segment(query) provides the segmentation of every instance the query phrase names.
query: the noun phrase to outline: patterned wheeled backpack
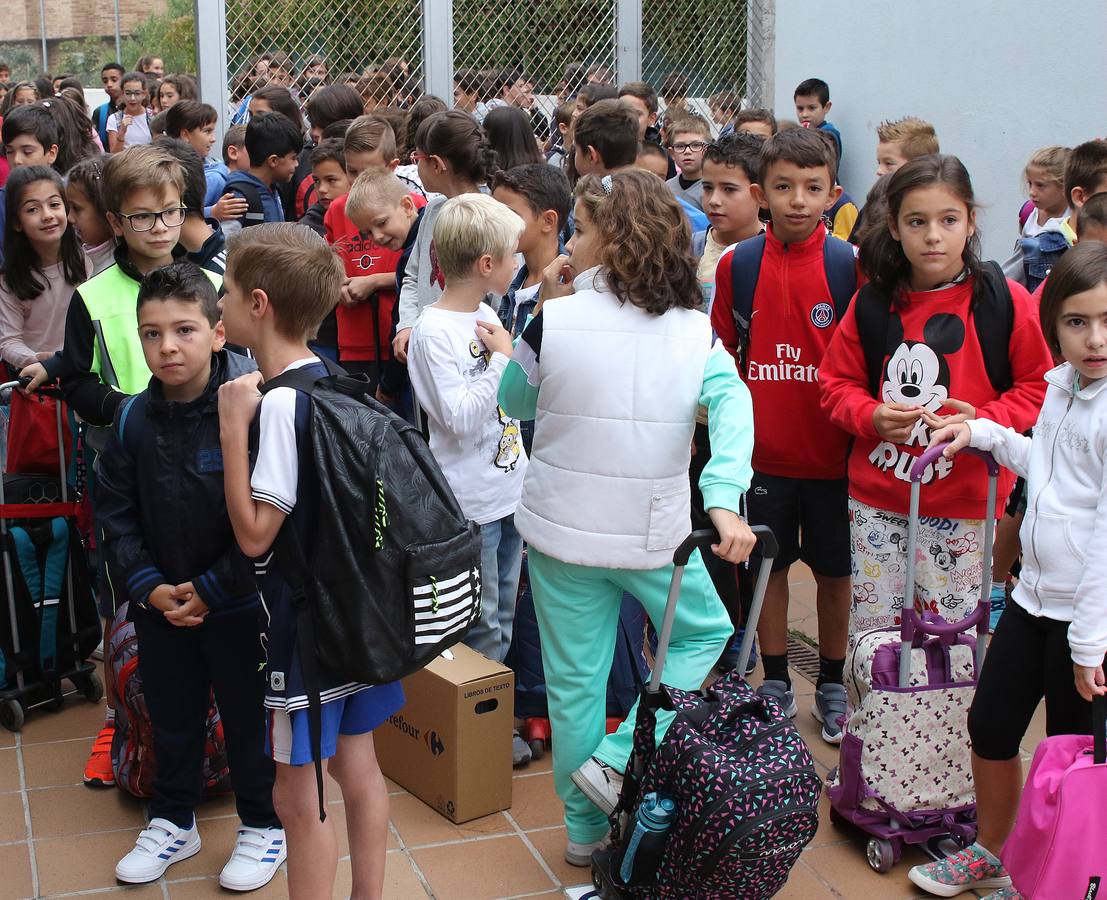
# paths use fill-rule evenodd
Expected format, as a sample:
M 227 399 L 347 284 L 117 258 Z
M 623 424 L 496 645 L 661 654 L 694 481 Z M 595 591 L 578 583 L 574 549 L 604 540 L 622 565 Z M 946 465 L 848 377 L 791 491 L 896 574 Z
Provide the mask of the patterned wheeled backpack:
M 628 895 L 659 900 L 698 898 L 717 900 L 752 900 L 771 897 L 781 889 L 800 854 L 816 833 L 822 785 L 805 742 L 777 704 L 756 694 L 735 671 L 715 682 L 705 695 L 663 687 L 662 691 L 677 714 L 659 747 L 654 747 L 655 715 L 643 696 L 636 723 L 633 754 L 623 786 L 621 806 L 652 791 L 673 799 L 677 810 L 654 885 L 624 889 Z M 640 786 L 634 784 L 635 759 L 649 760 Z
M 117 785 L 136 797 L 146 798 L 152 796 L 156 767 L 151 724 L 138 668 L 139 647 L 133 623 L 127 620 L 128 603 L 123 603 L 112 622 L 107 643 L 107 668 L 115 698 L 115 728 L 111 754 L 113 770 Z M 228 793 L 232 789 L 222 725 L 213 697 L 207 719 L 202 782 L 205 795 Z

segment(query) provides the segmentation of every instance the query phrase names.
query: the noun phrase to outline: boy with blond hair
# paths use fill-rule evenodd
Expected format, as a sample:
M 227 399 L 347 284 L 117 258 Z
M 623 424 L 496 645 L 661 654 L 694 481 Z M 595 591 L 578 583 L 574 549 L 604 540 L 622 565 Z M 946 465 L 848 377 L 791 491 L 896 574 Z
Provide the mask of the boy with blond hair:
M 907 162 L 920 156 L 940 153 L 939 142 L 932 124 L 916 117 L 908 116 L 897 120 L 883 121 L 877 127 L 877 176 L 879 177 L 895 171 Z
M 505 295 L 514 277 L 514 255 L 525 226 L 521 218 L 506 206 L 482 194 L 463 194 L 446 201 L 433 225 L 433 240 L 446 288 L 437 301 L 424 309 L 412 332 L 407 361 L 413 390 L 428 419 L 430 447 L 466 516 L 480 525 L 482 538 L 482 612 L 465 639 L 467 645 L 496 661 L 503 661 L 510 646 L 523 543 L 513 523 L 527 462 L 518 421 L 501 411 L 497 398 L 501 377 L 513 353 L 512 339 L 484 298 Z
M 374 687 L 320 674 L 321 730 L 317 744 L 312 740 L 302 659 L 297 651 L 297 617 L 290 585 L 271 561 L 273 544 L 287 519 L 309 560 L 313 557 L 321 496 L 311 448 L 310 396 L 288 385 L 275 386 L 261 398 L 260 385 L 294 369 L 319 379 L 328 376 L 327 366 L 307 346 L 340 294 L 343 276 L 342 263 L 319 235 L 295 223 L 267 223 L 241 232 L 229 241 L 222 314 L 227 340 L 252 348 L 260 371 L 223 384 L 219 393 L 220 437 L 228 515 L 240 549 L 254 561 L 268 616 L 263 638 L 267 656 L 265 705 L 269 715 L 268 748 L 277 765 L 273 798 L 288 837 L 288 895 L 293 898 L 333 897 L 338 857 L 337 839 L 330 821 L 321 821 L 312 745 L 318 745 L 320 761 L 339 785 L 345 805 L 354 897 L 380 897 L 383 888 L 388 826 L 388 793 L 375 754 L 372 731 L 403 705 L 403 692 L 399 682 Z M 257 421 L 256 453 L 250 454 L 250 428 Z

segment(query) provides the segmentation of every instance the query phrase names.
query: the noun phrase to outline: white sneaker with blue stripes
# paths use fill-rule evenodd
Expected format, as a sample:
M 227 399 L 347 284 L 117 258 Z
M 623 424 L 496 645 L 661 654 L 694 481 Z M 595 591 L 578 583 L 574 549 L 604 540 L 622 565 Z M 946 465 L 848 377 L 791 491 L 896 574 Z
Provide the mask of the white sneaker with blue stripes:
M 219 882 L 223 888 L 236 891 L 250 891 L 262 887 L 272 879 L 287 856 L 285 833 L 281 828 L 256 828 L 242 825 L 238 831 L 235 849 L 220 875 Z
M 133 849 L 116 864 L 115 877 L 122 882 L 138 884 L 156 880 L 174 863 L 195 855 L 201 848 L 201 842 L 194 819 L 189 828 L 180 828 L 166 819 L 154 818 L 140 834 Z

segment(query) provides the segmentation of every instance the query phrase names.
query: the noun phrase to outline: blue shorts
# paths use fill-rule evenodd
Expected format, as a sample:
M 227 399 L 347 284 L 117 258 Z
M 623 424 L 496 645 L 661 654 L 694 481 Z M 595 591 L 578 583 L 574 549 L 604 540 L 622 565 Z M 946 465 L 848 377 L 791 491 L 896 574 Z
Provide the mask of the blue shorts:
M 338 735 L 358 735 L 373 731 L 404 705 L 403 687 L 398 681 L 389 684 L 374 686 L 325 703 L 321 706 L 321 759 L 331 758 L 336 752 Z M 297 709 L 290 713 L 283 710 L 268 709 L 268 725 L 266 735 L 266 751 L 276 762 L 298 766 L 313 763 L 313 758 L 307 709 Z

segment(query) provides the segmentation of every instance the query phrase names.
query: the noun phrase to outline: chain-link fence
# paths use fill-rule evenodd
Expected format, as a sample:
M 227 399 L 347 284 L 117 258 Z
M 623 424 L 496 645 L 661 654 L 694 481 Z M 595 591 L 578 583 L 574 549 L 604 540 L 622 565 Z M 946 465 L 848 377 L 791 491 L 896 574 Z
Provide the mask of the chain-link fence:
M 521 77 L 531 83 L 535 106 L 548 117 L 560 97 L 573 96 L 589 80 L 613 82 L 616 63 L 616 0 L 531 0 L 495 5 L 479 0 L 454 0 L 453 35 L 455 81 L 479 90 L 481 103 L 501 96 L 502 88 Z M 469 98 L 457 98 L 462 104 Z
M 685 109 L 703 116 L 717 128 L 731 120 L 747 95 L 747 65 L 748 61 L 747 8 L 745 4 L 715 0 L 642 0 L 641 70 L 643 78 L 658 90 L 662 110 Z
M 314 85 L 310 79 L 347 81 L 359 89 L 369 104 L 387 106 L 416 92 L 422 80 L 423 56 L 421 0 L 378 0 L 348 4 L 327 0 L 226 0 L 227 63 L 232 103 L 251 92 L 260 77 L 268 80 L 271 67 L 280 68 L 287 59 L 300 87 L 309 91 Z

